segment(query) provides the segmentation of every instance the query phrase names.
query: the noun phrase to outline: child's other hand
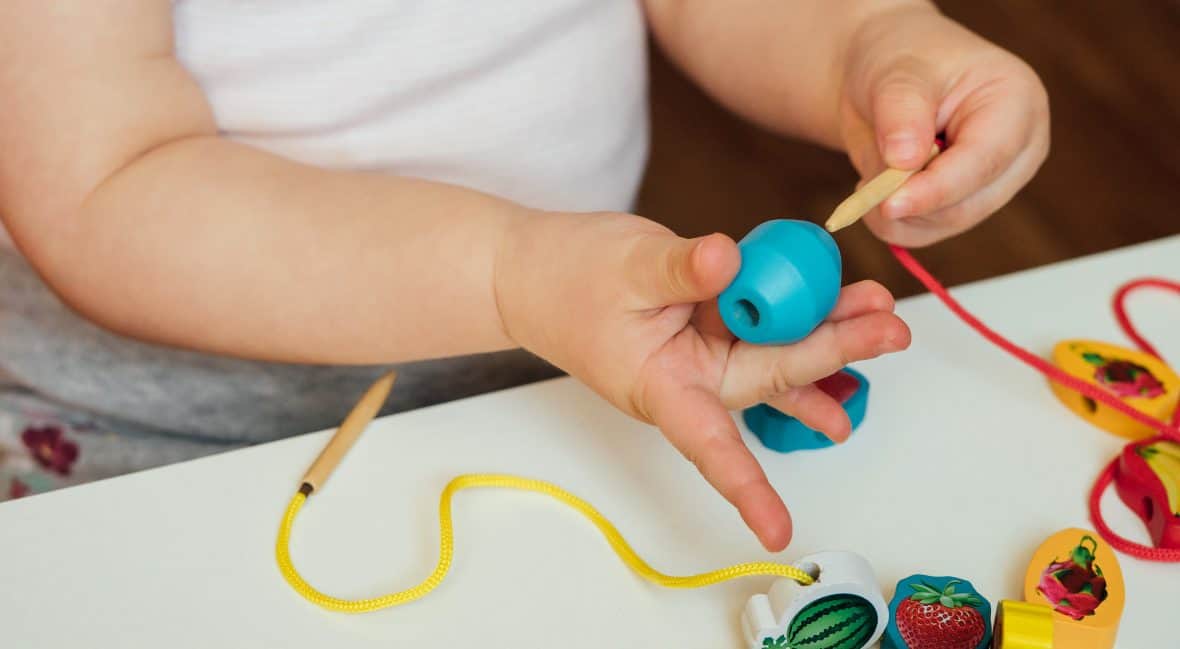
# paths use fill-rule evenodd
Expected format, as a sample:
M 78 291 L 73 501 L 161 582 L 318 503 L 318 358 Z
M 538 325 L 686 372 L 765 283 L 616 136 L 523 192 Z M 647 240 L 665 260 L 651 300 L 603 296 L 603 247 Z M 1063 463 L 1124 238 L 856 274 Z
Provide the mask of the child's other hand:
M 867 20 L 852 39 L 846 56 L 840 116 L 841 136 L 852 161 L 864 180 L 875 176 L 887 166 L 914 170 L 925 162 L 937 132 L 946 132 L 949 148 L 864 219 L 875 235 L 891 243 L 909 246 L 928 245 L 971 228 L 1004 205 L 1033 177 L 1049 150 L 1049 110 L 1046 92 L 1033 70 L 1021 60 L 938 14 L 933 8 L 923 3 L 880 12 Z
M 793 530 L 787 509 L 742 439 L 729 411 L 766 402 L 840 442 L 850 435 L 850 423 L 841 406 L 812 384 L 850 363 L 906 348 L 911 338 L 907 326 L 892 313 L 893 299 L 885 288 L 870 281 L 845 287 L 827 322 L 799 344 L 777 347 L 756 346 L 735 340 L 719 319 L 715 298 L 730 283 L 740 266 L 740 254 L 733 240 L 718 234 L 687 241 L 652 221 L 624 214 L 546 215 L 526 222 L 505 240 L 497 265 L 496 290 L 503 323 L 514 341 L 574 375 L 627 414 L 658 426 L 669 440 L 738 511 L 766 548 L 775 552 L 787 546 Z

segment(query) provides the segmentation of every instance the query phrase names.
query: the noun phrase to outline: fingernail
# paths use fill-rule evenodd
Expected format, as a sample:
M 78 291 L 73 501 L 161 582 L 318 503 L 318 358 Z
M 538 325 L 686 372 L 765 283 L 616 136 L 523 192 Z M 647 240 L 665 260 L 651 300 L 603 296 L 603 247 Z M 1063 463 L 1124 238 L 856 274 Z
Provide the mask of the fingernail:
M 891 134 L 886 137 L 885 156 L 890 166 L 897 166 L 913 159 L 920 153 L 920 146 L 917 138 L 914 134 L 905 132 Z
M 900 190 L 887 200 L 885 208 L 888 213 L 889 218 L 896 219 L 904 218 L 911 215 L 913 206 L 911 201 L 907 194 Z

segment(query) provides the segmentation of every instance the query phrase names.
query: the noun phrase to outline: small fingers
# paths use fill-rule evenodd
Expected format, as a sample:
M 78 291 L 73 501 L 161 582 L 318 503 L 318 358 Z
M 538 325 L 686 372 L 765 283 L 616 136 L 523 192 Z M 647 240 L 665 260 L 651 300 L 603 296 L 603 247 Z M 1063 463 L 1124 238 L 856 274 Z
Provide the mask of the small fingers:
M 916 174 L 879 207 L 883 218 L 895 219 L 918 215 L 927 215 L 960 202 L 977 192 L 986 188 L 1008 171 L 1023 151 L 1037 143 L 1032 140 L 1029 120 L 1021 114 L 1028 110 L 1019 104 L 998 99 L 967 115 L 960 133 L 956 134 L 947 150 L 935 158 L 926 169 Z
M 924 63 L 916 59 L 903 59 L 892 66 L 874 85 L 872 92 L 872 121 L 875 127 L 878 151 L 889 166 L 902 169 L 916 169 L 924 163 L 934 140 L 940 90 L 936 78 Z
M 841 292 L 833 309 L 827 318 L 828 321 L 839 321 L 878 311 L 889 312 L 893 311 L 895 304 L 892 294 L 881 283 L 871 280 L 863 280 L 844 287 Z
M 737 509 L 741 517 L 767 550 L 776 552 L 786 548 L 792 536 L 792 523 L 788 510 L 743 440 L 730 414 L 715 395 L 703 388 L 669 383 L 650 392 L 652 416 L 667 438 L 698 470 L 705 479 L 728 501 Z
M 804 425 L 819 432 L 838 444 L 847 440 L 851 434 L 851 422 L 846 411 L 836 400 L 815 385 L 811 384 L 790 390 L 769 400 L 768 405 L 799 420 Z
M 646 234 L 635 246 L 628 258 L 626 273 L 632 288 L 642 301 L 642 308 L 652 308 L 705 301 L 715 297 L 732 281 L 740 265 L 740 254 L 734 241 L 723 234 L 715 234 L 693 239 L 685 239 L 670 233 Z
M 889 243 L 909 247 L 921 247 L 936 243 L 951 235 L 965 231 L 1000 209 L 1035 175 L 1044 159 L 1044 152 L 1040 149 L 1031 149 L 1025 151 L 1007 171 L 991 185 L 960 202 L 928 214 L 897 219 L 887 219 L 873 213 L 866 218 L 866 223 L 876 236 Z
M 796 344 L 784 346 L 758 346 L 740 342 L 734 346 L 723 378 L 721 393 L 724 403 L 731 408 L 743 408 L 755 403 L 766 402 L 795 388 L 807 385 L 832 374 L 851 363 L 904 349 L 910 344 L 910 331 L 903 321 L 892 313 L 878 311 L 840 321 L 824 323 L 805 339 Z

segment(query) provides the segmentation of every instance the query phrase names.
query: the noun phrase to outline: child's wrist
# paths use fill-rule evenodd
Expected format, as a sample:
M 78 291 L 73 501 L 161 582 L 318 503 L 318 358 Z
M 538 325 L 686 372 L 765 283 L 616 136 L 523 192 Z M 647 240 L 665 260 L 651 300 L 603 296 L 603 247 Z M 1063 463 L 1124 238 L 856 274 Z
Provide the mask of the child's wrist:
M 619 278 L 607 277 L 613 271 L 608 263 L 604 268 L 600 263 L 611 256 L 615 246 L 628 236 L 626 227 L 610 226 L 642 219 L 633 215 L 618 213 L 583 213 L 530 210 L 517 215 L 505 230 L 496 258 L 494 285 L 497 307 L 503 332 L 512 343 L 555 363 L 570 351 L 571 330 L 586 326 L 584 319 L 591 314 L 574 315 L 600 282 L 617 283 Z M 603 235 L 604 229 L 615 234 Z
M 547 248 L 543 241 L 552 241 L 569 215 L 522 207 L 508 217 L 496 252 L 493 273 L 493 289 L 501 328 L 507 338 L 515 345 L 532 351 L 527 332 L 529 319 L 525 307 L 542 292 L 536 283 L 545 277 L 544 262 L 540 258 L 539 252 Z

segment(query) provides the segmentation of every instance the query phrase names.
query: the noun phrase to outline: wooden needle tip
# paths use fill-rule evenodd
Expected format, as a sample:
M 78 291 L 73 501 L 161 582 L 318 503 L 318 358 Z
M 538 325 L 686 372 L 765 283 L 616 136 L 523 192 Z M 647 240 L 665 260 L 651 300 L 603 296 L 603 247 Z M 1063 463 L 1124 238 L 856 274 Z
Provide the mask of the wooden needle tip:
M 389 371 L 378 379 L 369 387 L 350 412 L 305 475 L 302 482 L 312 490 L 319 489 L 368 425 L 376 416 L 387 399 L 396 379 L 396 371 Z
M 824 225 L 829 232 L 834 232 L 855 223 L 892 194 L 919 169 L 905 170 L 889 168 L 869 181 L 838 205 Z M 932 146 L 926 165 L 941 151 L 937 143 Z

